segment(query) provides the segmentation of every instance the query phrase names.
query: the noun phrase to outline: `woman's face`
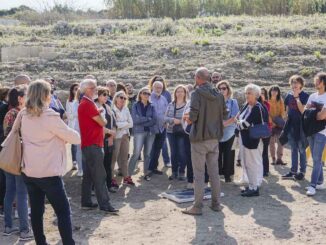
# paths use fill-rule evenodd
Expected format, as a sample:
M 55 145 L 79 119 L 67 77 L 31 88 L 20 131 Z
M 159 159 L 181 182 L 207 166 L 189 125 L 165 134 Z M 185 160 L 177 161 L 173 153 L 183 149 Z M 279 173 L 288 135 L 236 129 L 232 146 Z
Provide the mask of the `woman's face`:
M 75 85 L 77 86 L 74 86 L 73 91 L 72 91 L 75 98 L 77 92 L 79 88 L 79 85 Z
M 19 104 L 21 107 L 25 107 L 25 95 L 23 96 L 18 96 L 18 100 Z
M 222 93 L 224 97 L 227 97 L 228 95 L 228 91 L 229 93 L 228 88 L 225 84 L 221 84 L 218 86 L 218 90 Z
M 294 81 L 291 83 L 291 87 L 294 92 L 296 92 L 301 91 L 302 87 L 301 83 L 297 82 L 299 81 Z
M 255 93 L 251 90 L 248 90 L 245 95 L 247 103 L 252 104 L 254 104 L 256 101 L 257 100 L 256 97 Z
M 271 92 L 271 96 L 274 98 L 276 98 L 278 95 L 278 91 L 276 90 L 272 90 Z
M 108 100 L 108 96 L 109 96 L 108 92 L 106 92 L 102 93 L 102 94 L 98 96 L 98 100 L 100 104 L 105 104 Z
M 143 90 L 140 95 L 141 101 L 146 102 L 150 101 L 149 100 L 149 97 L 151 94 L 149 90 Z
M 125 93 L 121 93 L 118 97 L 117 95 L 116 104 L 116 106 L 120 108 L 124 107 L 126 104 L 127 97 Z
M 266 99 L 265 94 L 265 90 L 262 89 L 261 92 L 261 97 L 262 101 L 265 101 Z
M 46 99 L 45 106 L 49 106 L 51 102 L 51 94 L 49 94 Z
M 180 89 L 179 87 L 176 91 L 176 96 L 177 100 L 180 100 L 185 101 L 186 94 L 184 89 L 180 87 Z

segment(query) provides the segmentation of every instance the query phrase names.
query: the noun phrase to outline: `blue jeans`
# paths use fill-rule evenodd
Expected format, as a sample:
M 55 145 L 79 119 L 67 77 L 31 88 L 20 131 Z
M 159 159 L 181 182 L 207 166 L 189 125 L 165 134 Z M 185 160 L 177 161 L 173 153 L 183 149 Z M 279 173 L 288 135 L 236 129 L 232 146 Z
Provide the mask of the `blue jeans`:
M 75 243 L 72 237 L 72 230 L 71 217 L 70 206 L 67 198 L 62 179 L 58 176 L 41 178 L 33 178 L 22 174 L 25 183 L 27 187 L 30 199 L 31 209 L 31 220 L 35 241 L 37 245 L 46 245 L 46 238 L 44 234 L 43 220 L 43 216 L 45 208 L 45 196 L 48 199 L 55 212 L 58 219 L 58 226 L 63 245 L 74 245 Z
M 166 141 L 166 130 L 163 130 L 165 131 L 156 134 L 155 137 L 153 145 L 151 150 L 150 157 L 149 169 L 150 171 L 157 170 L 159 157 L 163 146 L 165 141 Z
M 71 147 L 71 149 L 72 161 L 75 162 L 77 161 L 76 155 L 77 151 L 77 145 L 72 144 Z
M 185 172 L 186 162 L 187 156 L 186 158 L 185 140 L 186 134 L 167 133 L 167 136 L 169 141 L 171 153 L 172 174 L 176 176 L 178 176 L 178 174 L 184 174 Z
M 148 169 L 150 160 L 150 154 L 155 137 L 155 134 L 151 134 L 150 132 L 145 132 L 141 133 L 134 133 L 134 146 L 133 153 L 130 159 L 128 172 L 131 177 L 133 175 L 142 150 L 144 148 L 143 152 L 144 158 L 144 174 L 147 174 Z
M 300 155 L 300 172 L 304 174 L 306 171 L 307 162 L 306 159 L 306 153 L 305 144 L 302 138 L 298 141 L 296 141 L 293 137 L 291 133 L 289 133 L 288 136 L 289 144 L 291 148 L 291 158 L 292 162 L 291 167 L 291 172 L 295 174 L 298 172 L 298 165 L 299 161 L 298 154 Z
M 162 152 L 163 161 L 165 165 L 169 163 L 170 163 L 170 158 L 168 150 L 167 140 L 166 139 L 163 145 Z
M 308 137 L 309 145 L 310 145 L 311 153 L 313 161 L 313 168 L 311 178 L 311 186 L 316 187 L 316 184 L 317 185 L 323 184 L 324 179 L 323 174 L 323 169 L 322 156 L 323 152 L 326 142 L 326 136 L 322 134 L 318 133 Z
M 12 207 L 17 194 L 17 200 L 16 198 L 20 227 L 20 232 L 25 232 L 29 230 L 28 215 L 28 197 L 26 185 L 23 181 L 22 176 L 18 176 L 5 172 L 6 180 L 6 192 L 4 202 L 4 213 L 5 227 L 10 227 L 11 229 L 13 224 L 12 219 Z

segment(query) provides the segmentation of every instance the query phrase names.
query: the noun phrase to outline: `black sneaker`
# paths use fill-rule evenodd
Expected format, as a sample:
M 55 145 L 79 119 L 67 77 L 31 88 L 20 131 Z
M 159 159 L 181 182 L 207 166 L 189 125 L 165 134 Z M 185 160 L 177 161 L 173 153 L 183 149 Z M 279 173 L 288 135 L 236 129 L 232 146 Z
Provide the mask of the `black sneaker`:
M 80 207 L 84 210 L 88 210 L 95 209 L 99 206 L 98 205 L 97 203 L 90 203 L 92 204 L 83 205 Z
M 251 190 L 249 189 L 241 194 L 241 196 L 246 197 L 250 197 L 259 196 L 259 190 L 257 187 L 257 190 Z
M 153 170 L 152 173 L 158 175 L 163 175 L 163 172 L 156 169 L 157 170 Z
M 225 183 L 229 183 L 233 181 L 232 180 L 230 177 L 225 177 Z
M 299 172 L 301 173 L 295 174 L 294 178 L 297 180 L 303 180 L 305 176 L 304 173 L 303 173 Z
M 146 181 L 150 181 L 151 180 L 151 176 L 148 174 L 144 176 L 144 180 Z
M 291 172 L 287 173 L 289 174 L 283 175 L 282 174 L 282 179 L 294 179 L 295 174 Z
M 101 208 L 99 209 L 102 211 L 112 214 L 116 214 L 116 216 L 119 211 L 120 210 L 116 209 L 109 204 L 107 207 Z

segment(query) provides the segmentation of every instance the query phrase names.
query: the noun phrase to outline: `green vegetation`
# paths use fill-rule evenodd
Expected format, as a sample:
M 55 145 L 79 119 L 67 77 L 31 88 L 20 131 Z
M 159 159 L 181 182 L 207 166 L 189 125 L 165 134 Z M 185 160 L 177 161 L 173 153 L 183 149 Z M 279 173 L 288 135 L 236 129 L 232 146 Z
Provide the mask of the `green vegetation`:
M 306 67 L 302 69 L 301 69 L 299 73 L 304 77 L 310 77 L 314 74 L 315 70 L 315 69 L 310 67 Z
M 314 54 L 315 57 L 320 60 L 322 59 L 322 56 L 320 51 L 315 51 Z
M 208 16 L 235 15 L 247 14 L 248 15 L 264 15 L 268 14 L 273 15 L 289 15 L 321 13 L 326 13 L 326 4 L 325 0 L 243 0 L 208 0 L 204 1 L 200 0 L 135 0 L 106 0 L 109 7 L 109 16 L 113 18 L 146 18 L 169 17 L 177 19 L 184 18 L 193 18 L 202 15 Z

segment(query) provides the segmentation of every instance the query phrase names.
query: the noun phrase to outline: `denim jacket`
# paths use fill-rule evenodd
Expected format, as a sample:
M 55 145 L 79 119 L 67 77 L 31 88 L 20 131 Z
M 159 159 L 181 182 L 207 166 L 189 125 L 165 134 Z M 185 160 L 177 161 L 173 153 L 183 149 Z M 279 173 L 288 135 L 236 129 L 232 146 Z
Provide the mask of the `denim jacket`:
M 158 129 L 156 124 L 157 118 L 156 112 L 154 106 L 150 103 L 149 103 L 146 111 L 146 115 L 145 118 L 142 114 L 140 102 L 138 100 L 132 107 L 132 111 L 131 113 L 133 121 L 133 133 L 135 134 L 140 133 L 144 133 L 145 131 L 145 127 L 149 127 L 151 133 L 155 134 L 158 133 Z

